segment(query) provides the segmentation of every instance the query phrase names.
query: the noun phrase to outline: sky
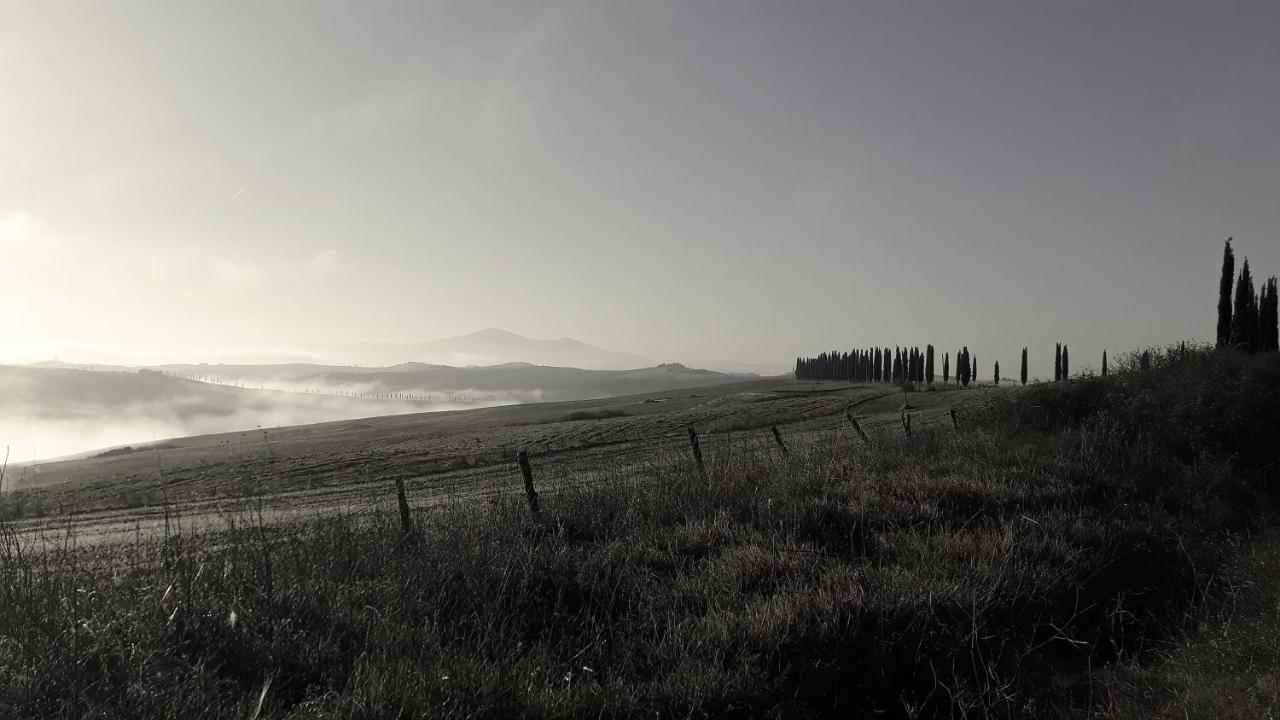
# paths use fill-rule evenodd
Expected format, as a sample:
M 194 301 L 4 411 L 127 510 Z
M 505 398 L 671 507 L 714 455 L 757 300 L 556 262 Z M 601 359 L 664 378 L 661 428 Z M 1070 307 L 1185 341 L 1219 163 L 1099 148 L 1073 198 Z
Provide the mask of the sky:
M 17 2 L 0 4 L 0 361 L 189 360 L 285 356 L 310 343 L 416 342 L 498 327 L 538 338 L 566 337 L 661 359 L 780 362 L 832 348 L 934 343 L 942 353 L 967 344 L 984 365 L 998 359 L 1012 376 L 1021 347 L 1031 346 L 1032 374 L 1050 375 L 1054 342 L 1070 344 L 1074 366 L 1097 365 L 1099 354 L 1213 335 L 1221 245 L 1229 234 L 1258 277 L 1280 273 L 1280 4 L 1273 2 L 609 2 Z

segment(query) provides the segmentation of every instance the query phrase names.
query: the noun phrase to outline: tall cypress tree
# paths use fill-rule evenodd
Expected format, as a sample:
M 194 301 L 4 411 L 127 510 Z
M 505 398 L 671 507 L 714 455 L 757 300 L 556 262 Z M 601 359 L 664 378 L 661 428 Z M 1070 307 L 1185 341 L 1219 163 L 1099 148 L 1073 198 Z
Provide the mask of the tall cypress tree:
M 957 354 L 957 367 L 956 376 L 959 384 L 967 387 L 969 383 L 969 373 L 968 350 L 966 345 Z
M 1000 381 L 1000 368 L 999 363 L 997 360 L 994 364 L 994 384 L 998 386 Z
M 1258 346 L 1261 351 L 1275 351 L 1280 350 L 1280 312 L 1278 308 L 1277 285 L 1277 278 L 1273 276 L 1266 281 L 1263 286 L 1263 294 L 1259 302 L 1259 317 Z
M 935 380 L 935 355 L 934 346 L 928 344 L 926 351 L 926 378 L 929 386 L 932 387 Z
M 971 361 L 971 366 L 970 373 L 972 380 L 975 385 L 978 383 L 979 376 L 978 371 L 978 365 L 976 356 L 974 356 Z
M 1061 364 L 1062 380 L 1066 381 L 1069 377 L 1069 354 L 1068 347 L 1064 344 L 1062 348 L 1062 355 Z
M 1102 377 L 1106 377 L 1108 374 L 1108 362 L 1107 353 L 1104 348 L 1102 359 L 1102 368 L 1101 373 Z
M 1253 284 L 1248 258 L 1246 257 L 1235 288 L 1235 300 L 1232 313 L 1232 322 L 1230 340 L 1232 347 L 1251 352 L 1257 349 L 1258 322 L 1256 293 Z
M 1223 348 L 1231 344 L 1232 322 L 1232 285 L 1234 274 L 1234 253 L 1231 245 L 1232 239 L 1228 238 L 1224 245 L 1222 270 L 1219 295 L 1216 342 L 1216 347 Z
M 1028 359 L 1027 348 L 1023 347 L 1021 354 L 1020 380 L 1022 385 L 1025 386 L 1028 378 Z
M 949 384 L 950 368 L 949 357 L 949 353 L 944 353 L 943 370 L 943 377 L 944 385 Z
M 1054 381 L 1057 382 L 1061 380 L 1061 343 L 1057 343 L 1055 347 Z

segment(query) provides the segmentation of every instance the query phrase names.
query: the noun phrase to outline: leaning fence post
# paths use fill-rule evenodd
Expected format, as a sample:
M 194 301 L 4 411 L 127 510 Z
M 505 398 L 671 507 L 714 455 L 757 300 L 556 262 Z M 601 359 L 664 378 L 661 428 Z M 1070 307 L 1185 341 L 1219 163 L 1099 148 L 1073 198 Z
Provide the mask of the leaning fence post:
M 395 478 L 402 533 L 405 537 L 411 533 L 412 527 L 411 515 L 406 493 L 403 476 L 398 476 Z
M 847 412 L 846 417 L 852 425 L 855 430 L 864 442 L 868 441 L 867 436 L 857 420 L 852 414 Z
M 527 500 L 531 514 L 536 521 L 540 518 L 540 510 L 536 491 L 534 485 L 532 472 L 527 453 L 526 451 L 522 450 L 517 453 L 517 460 L 521 473 L 523 477 Z
M 954 407 L 949 408 L 949 412 L 953 425 L 953 427 L 958 433 L 960 428 L 956 411 Z
M 771 427 L 774 438 L 784 455 L 788 454 L 789 450 L 780 432 L 779 428 L 776 425 Z
M 700 473 L 705 473 L 704 463 L 698 437 L 695 428 L 690 425 L 688 432 L 694 458 Z
M 904 412 L 902 415 L 902 423 L 905 433 L 908 438 L 911 434 L 911 414 Z

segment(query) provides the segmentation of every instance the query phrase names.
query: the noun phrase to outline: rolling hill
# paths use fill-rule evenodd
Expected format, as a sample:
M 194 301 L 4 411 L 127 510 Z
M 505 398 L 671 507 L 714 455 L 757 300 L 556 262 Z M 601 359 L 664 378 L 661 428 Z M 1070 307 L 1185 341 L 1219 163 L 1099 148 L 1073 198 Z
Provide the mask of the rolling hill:
M 137 369 L 0 366 L 0 443 L 13 447 L 18 460 L 41 459 L 166 438 L 378 416 L 535 402 L 580 400 L 701 387 L 740 381 L 738 377 L 673 364 L 623 371 L 590 370 L 511 363 L 487 367 L 458 367 L 409 363 L 383 369 L 300 364 L 278 365 L 169 365 Z

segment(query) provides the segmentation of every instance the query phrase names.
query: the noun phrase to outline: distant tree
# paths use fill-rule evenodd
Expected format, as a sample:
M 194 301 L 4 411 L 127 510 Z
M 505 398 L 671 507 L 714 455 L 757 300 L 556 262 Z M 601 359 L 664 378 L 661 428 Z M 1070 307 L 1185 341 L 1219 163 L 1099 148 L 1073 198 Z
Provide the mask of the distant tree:
M 932 387 L 935 380 L 935 353 L 934 346 L 928 343 L 926 350 L 926 378 L 929 386 Z
M 1140 357 L 1139 366 L 1141 370 L 1149 370 L 1151 367 L 1151 355 L 1149 349 L 1148 351 L 1144 351 Z
M 1257 297 L 1251 275 L 1248 258 L 1246 257 L 1235 288 L 1235 301 L 1232 314 L 1232 324 L 1230 340 L 1233 347 L 1249 352 L 1257 351 L 1258 324 Z
M 1069 377 L 1069 353 L 1067 345 L 1063 344 L 1062 349 L 1061 366 L 1062 380 L 1066 381 Z
M 1223 260 L 1219 294 L 1216 342 L 1216 347 L 1221 348 L 1227 347 L 1231 342 L 1233 324 L 1232 317 L 1232 285 L 1234 273 L 1234 253 L 1231 245 L 1232 239 L 1228 238 L 1224 245 Z
M 1028 379 L 1028 358 L 1027 349 L 1025 346 L 1022 350 L 1021 357 L 1020 380 L 1022 385 L 1025 386 Z
M 944 385 L 949 384 L 950 372 L 949 353 L 944 353 L 943 370 L 943 377 Z
M 957 364 L 956 377 L 958 384 L 968 387 L 969 381 L 969 372 L 968 351 L 967 346 L 961 349 L 957 354 Z
M 997 360 L 994 364 L 994 384 L 998 386 L 1000 381 L 1000 368 L 999 363 Z
M 1062 344 L 1057 342 L 1055 352 L 1054 379 L 1055 383 L 1062 379 Z
M 1108 374 L 1108 362 L 1107 353 L 1104 348 L 1102 359 L 1102 366 L 1101 373 L 1102 377 L 1106 377 Z
M 978 365 L 976 355 L 971 360 L 970 376 L 975 386 L 978 382 L 979 375 L 978 372 Z

